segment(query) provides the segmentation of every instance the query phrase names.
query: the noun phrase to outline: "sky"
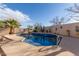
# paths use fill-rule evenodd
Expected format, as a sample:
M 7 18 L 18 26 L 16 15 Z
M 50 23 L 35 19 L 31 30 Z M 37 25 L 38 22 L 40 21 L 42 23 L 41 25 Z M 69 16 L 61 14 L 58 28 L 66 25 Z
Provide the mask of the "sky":
M 5 19 L 11 17 L 16 19 L 20 22 L 22 26 L 20 27 L 26 28 L 28 24 L 29 25 L 32 25 L 36 23 L 39 23 L 45 26 L 49 26 L 53 24 L 49 22 L 56 16 L 63 17 L 67 17 L 68 13 L 67 9 L 66 11 L 65 9 L 70 7 L 74 5 L 72 4 L 64 3 L 66 4 L 62 3 L 64 4 L 60 3 L 48 3 L 50 4 L 46 3 L 6 3 L 4 4 L 0 4 L 0 19 Z M 72 22 L 74 21 L 69 21 Z

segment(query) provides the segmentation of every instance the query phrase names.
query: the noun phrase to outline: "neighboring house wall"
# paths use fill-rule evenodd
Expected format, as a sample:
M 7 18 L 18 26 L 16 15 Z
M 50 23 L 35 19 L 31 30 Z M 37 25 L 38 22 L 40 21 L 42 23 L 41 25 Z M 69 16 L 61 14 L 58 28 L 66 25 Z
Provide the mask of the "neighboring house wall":
M 72 23 L 70 24 L 66 24 L 59 26 L 60 25 L 56 26 L 51 26 L 50 28 L 52 33 L 54 33 L 62 35 L 71 36 L 75 37 L 79 37 L 79 23 Z

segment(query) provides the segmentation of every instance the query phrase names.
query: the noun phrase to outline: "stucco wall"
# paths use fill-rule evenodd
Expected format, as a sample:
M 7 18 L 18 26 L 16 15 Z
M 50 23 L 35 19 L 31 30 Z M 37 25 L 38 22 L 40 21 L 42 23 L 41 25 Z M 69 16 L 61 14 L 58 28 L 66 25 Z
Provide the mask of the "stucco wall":
M 54 33 L 64 35 L 68 36 L 68 31 L 67 33 L 68 29 L 70 32 L 70 36 L 77 37 L 79 37 L 79 33 L 78 35 L 79 32 L 76 32 L 76 26 L 79 26 L 79 23 L 73 23 L 69 24 L 66 24 L 59 26 L 51 26 L 50 29 L 51 27 L 51 32 Z M 62 26 L 62 28 L 60 27 Z M 57 31 L 56 29 L 57 27 Z

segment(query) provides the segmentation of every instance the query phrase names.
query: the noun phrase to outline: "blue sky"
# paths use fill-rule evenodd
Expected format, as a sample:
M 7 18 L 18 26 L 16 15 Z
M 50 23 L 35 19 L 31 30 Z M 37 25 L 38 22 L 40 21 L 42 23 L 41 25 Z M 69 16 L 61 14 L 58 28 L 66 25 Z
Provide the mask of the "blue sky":
M 26 22 L 22 22 L 22 26 L 25 27 L 30 24 L 39 23 L 43 24 L 43 25 L 47 26 L 51 25 L 50 20 L 51 20 L 56 16 L 63 17 L 68 14 L 68 11 L 64 10 L 67 8 L 73 6 L 73 4 L 69 4 L 65 3 L 66 4 L 58 3 L 48 3 L 50 4 L 42 3 L 38 3 L 40 4 L 36 3 L 35 4 L 33 3 L 8 3 L 4 5 L 7 5 L 7 8 L 9 8 L 13 10 L 18 10 L 26 15 L 28 15 L 31 20 L 32 21 Z

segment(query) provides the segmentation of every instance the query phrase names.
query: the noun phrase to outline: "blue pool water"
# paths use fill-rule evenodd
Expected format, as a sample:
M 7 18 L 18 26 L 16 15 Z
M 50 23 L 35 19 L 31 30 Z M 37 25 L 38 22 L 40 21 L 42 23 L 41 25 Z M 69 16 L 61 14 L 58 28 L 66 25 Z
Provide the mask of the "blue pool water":
M 37 46 L 47 46 L 56 45 L 57 43 L 57 36 L 56 35 L 48 34 L 43 34 L 37 33 L 33 33 L 30 35 L 25 35 L 23 36 L 27 39 L 24 40 L 24 42 Z

